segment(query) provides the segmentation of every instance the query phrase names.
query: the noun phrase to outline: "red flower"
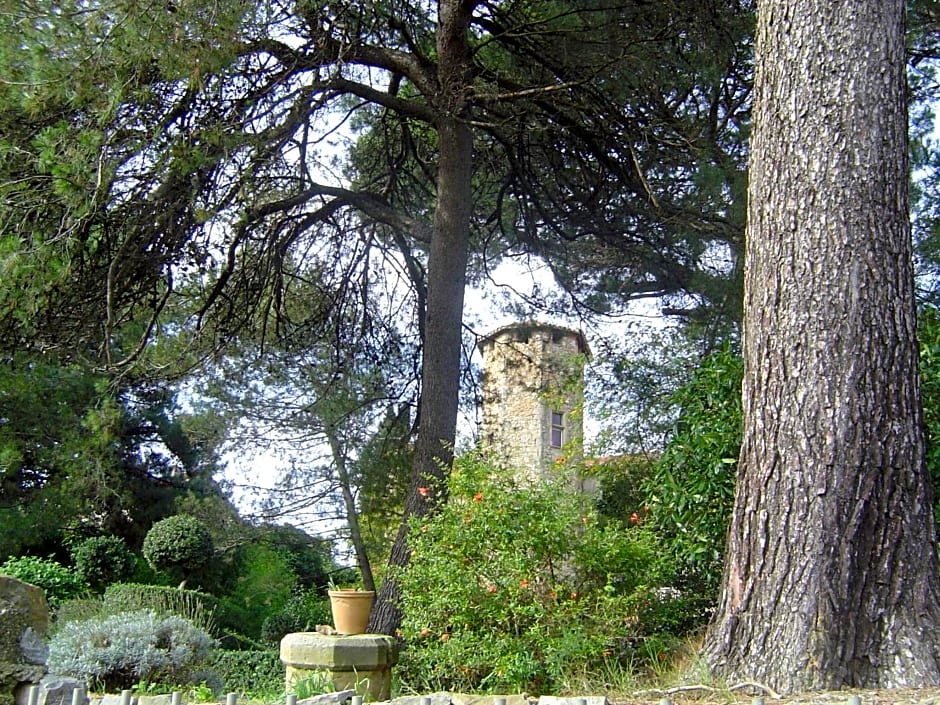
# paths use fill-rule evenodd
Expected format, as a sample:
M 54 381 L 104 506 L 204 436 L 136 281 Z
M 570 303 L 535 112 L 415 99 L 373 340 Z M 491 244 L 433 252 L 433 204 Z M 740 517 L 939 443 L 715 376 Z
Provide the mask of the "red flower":
M 526 579 L 524 579 L 520 582 L 520 586 L 523 588 L 524 588 L 528 587 L 529 583 L 530 582 Z
M 639 524 L 640 522 L 640 518 L 637 512 L 633 512 L 631 515 L 630 520 L 633 524 Z
M 493 584 L 491 584 L 487 586 L 487 590 L 490 594 L 497 592 L 497 587 Z
M 418 490 L 419 495 L 423 497 L 427 497 L 429 492 L 427 487 L 419 487 Z
M 482 492 L 478 492 L 474 495 L 473 500 L 475 502 L 482 502 L 483 496 Z

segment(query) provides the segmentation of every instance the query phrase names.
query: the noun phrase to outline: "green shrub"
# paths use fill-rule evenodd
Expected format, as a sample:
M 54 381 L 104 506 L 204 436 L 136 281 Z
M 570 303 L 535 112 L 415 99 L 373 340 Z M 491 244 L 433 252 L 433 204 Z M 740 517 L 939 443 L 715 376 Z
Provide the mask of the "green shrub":
M 204 676 L 200 672 L 208 658 L 214 643 L 210 636 L 187 620 L 174 615 L 158 615 L 149 609 L 135 612 L 123 612 L 102 618 L 63 624 L 50 640 L 48 665 L 52 672 L 81 679 L 95 686 L 110 690 L 129 688 L 140 681 L 185 684 L 200 682 Z
M 92 587 L 99 590 L 113 583 L 129 579 L 133 575 L 136 568 L 136 558 L 121 538 L 114 536 L 95 536 L 82 541 L 71 551 L 77 573 Z
M 608 458 L 590 465 L 585 476 L 598 480 L 599 490 L 595 499 L 595 506 L 599 514 L 607 520 L 614 520 L 623 523 L 636 523 L 630 519 L 635 514 L 639 517 L 645 517 L 648 500 L 648 485 L 656 462 L 654 458 L 643 455 L 629 455 Z
M 281 611 L 266 617 L 262 623 L 260 636 L 262 641 L 267 644 L 277 645 L 285 635 L 303 631 L 308 631 L 305 619 L 300 621 L 296 616 L 285 611 Z
M 102 599 L 103 609 L 108 613 L 151 610 L 160 615 L 172 614 L 188 620 L 201 629 L 211 634 L 216 633 L 216 625 L 214 615 L 217 605 L 217 599 L 211 595 L 197 591 L 153 585 L 117 583 L 107 587 Z
M 737 464 L 742 432 L 741 387 L 743 368 L 741 358 L 727 347 L 705 360 L 690 382 L 679 390 L 672 401 L 681 409 L 677 425 L 647 485 L 651 522 L 673 555 L 684 582 L 681 587 L 716 596 L 721 576 L 726 536 L 733 506 Z
M 283 610 L 290 600 L 298 580 L 287 555 L 262 542 L 244 547 L 237 562 L 238 578 L 236 586 L 222 599 L 217 617 L 221 628 L 256 640 L 262 637 L 262 626 L 266 618 Z
M 286 634 L 307 631 L 313 631 L 317 625 L 331 623 L 331 613 L 328 599 L 321 596 L 314 590 L 309 590 L 292 596 L 283 609 L 265 618 L 261 628 L 261 639 L 266 643 L 277 645 Z
M 639 591 L 634 595 L 636 619 L 636 637 L 646 637 L 657 635 L 681 636 L 698 630 L 709 621 L 714 607 L 714 599 L 709 595 L 698 594 L 692 591 L 673 588 L 662 588 Z
M 90 595 L 89 597 L 69 599 L 62 602 L 57 606 L 54 612 L 54 624 L 59 625 L 69 622 L 86 620 L 100 617 L 109 613 L 104 606 L 100 596 Z
M 328 577 L 327 572 L 331 563 L 331 545 L 329 541 L 308 534 L 302 530 L 289 525 L 266 525 L 258 528 L 264 541 L 270 546 L 286 557 L 293 573 L 297 576 L 298 584 L 302 589 L 310 589 L 326 585 Z
M 22 556 L 9 559 L 0 566 L 0 573 L 40 587 L 44 592 L 50 607 L 54 608 L 64 601 L 82 596 L 89 591 L 89 587 L 78 574 L 51 558 L 46 559 L 33 556 Z
M 213 553 L 213 544 L 211 536 L 203 523 L 196 518 L 186 515 L 174 515 L 153 524 L 146 536 L 143 545 L 143 553 L 148 562 L 154 569 L 167 572 L 182 580 L 197 572 L 200 567 L 205 565 Z
M 635 632 L 636 608 L 630 603 L 635 593 L 663 583 L 670 576 L 658 566 L 656 544 L 644 527 L 599 522 L 586 496 L 570 491 L 570 483 L 560 482 L 518 487 L 511 478 L 475 456 L 460 458 L 450 478 L 450 500 L 438 516 L 413 526 L 411 537 L 412 559 L 400 576 L 404 617 L 401 631 L 408 647 L 398 668 L 402 681 L 418 692 L 442 689 L 543 692 L 558 691 L 571 671 L 597 668 L 610 657 L 613 644 Z
M 243 650 L 237 651 L 220 649 L 214 652 L 209 665 L 211 669 L 221 681 L 225 692 L 237 692 L 243 694 L 250 694 L 255 697 L 267 695 L 278 695 L 283 693 L 285 684 L 285 672 L 277 649 L 265 650 Z
M 940 310 L 932 306 L 924 305 L 919 312 L 918 325 L 919 351 L 920 355 L 919 364 L 920 368 L 926 450 L 926 465 L 932 479 L 936 501 L 935 514 L 938 530 L 940 530 Z

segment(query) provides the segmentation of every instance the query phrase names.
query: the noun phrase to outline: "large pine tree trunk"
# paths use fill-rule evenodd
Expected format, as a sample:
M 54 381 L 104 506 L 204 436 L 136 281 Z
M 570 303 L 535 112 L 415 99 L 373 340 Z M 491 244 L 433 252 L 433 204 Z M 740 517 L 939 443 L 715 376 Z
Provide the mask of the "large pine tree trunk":
M 468 258 L 472 192 L 471 185 L 473 148 L 472 133 L 467 117 L 466 90 L 470 81 L 470 55 L 467 35 L 473 0 L 440 0 L 438 11 L 438 70 L 439 92 L 434 104 L 440 115 L 437 128 L 440 143 L 435 220 L 428 263 L 428 291 L 425 335 L 422 359 L 422 388 L 414 465 L 403 518 L 390 553 L 389 565 L 392 569 L 381 586 L 370 622 L 370 632 L 394 634 L 400 625 L 402 616 L 397 603 L 401 593 L 393 570 L 406 565 L 410 555 L 407 540 L 410 519 L 426 513 L 446 498 L 446 474 L 452 461 L 458 411 L 463 306 Z M 427 488 L 425 495 L 419 492 L 419 488 Z
M 903 39 L 904 0 L 766 0 L 758 3 L 757 67 L 751 156 L 745 286 L 744 440 L 720 606 L 706 639 L 705 656 L 716 672 L 729 680 L 757 680 L 779 691 L 934 684 L 940 682 L 937 557 L 930 484 L 925 470 L 918 383 L 911 253 L 907 206 L 907 146 Z

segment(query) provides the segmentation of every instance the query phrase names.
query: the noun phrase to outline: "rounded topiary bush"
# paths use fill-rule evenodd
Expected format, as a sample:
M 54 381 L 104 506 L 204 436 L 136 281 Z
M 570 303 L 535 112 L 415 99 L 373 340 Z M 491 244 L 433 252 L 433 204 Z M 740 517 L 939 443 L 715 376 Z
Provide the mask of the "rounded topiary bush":
M 0 566 L 0 573 L 40 587 L 43 591 L 50 607 L 55 607 L 67 600 L 77 598 L 88 592 L 88 586 L 78 574 L 51 558 L 43 558 L 32 556 L 22 556 L 9 559 Z
M 134 555 L 121 538 L 114 536 L 96 536 L 84 540 L 74 548 L 72 555 L 76 571 L 92 588 L 101 589 L 113 583 L 129 579 L 134 574 L 136 563 Z
M 50 639 L 48 665 L 51 672 L 84 680 L 94 686 L 110 690 L 129 688 L 141 681 L 171 683 L 175 685 L 189 684 L 205 678 L 204 670 L 215 642 L 208 634 L 187 620 L 175 615 L 158 615 L 150 610 L 112 614 L 106 617 L 64 624 Z
M 203 523 L 194 517 L 186 515 L 175 515 L 155 523 L 148 532 L 143 543 L 143 553 L 148 562 L 154 569 L 168 572 L 178 577 L 184 577 L 206 561 L 213 551 L 213 544 L 211 536 Z

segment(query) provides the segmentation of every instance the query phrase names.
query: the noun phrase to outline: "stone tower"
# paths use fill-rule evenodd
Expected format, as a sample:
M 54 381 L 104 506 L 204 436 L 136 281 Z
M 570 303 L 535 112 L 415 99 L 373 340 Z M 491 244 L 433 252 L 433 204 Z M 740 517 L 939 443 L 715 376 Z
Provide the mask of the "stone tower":
M 561 455 L 581 455 L 583 435 L 584 368 L 591 355 L 583 333 L 558 326 L 534 322 L 507 325 L 484 337 L 478 345 L 483 357 L 482 444 L 495 452 L 502 463 L 518 471 L 520 479 L 535 479 L 547 472 Z

